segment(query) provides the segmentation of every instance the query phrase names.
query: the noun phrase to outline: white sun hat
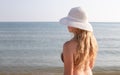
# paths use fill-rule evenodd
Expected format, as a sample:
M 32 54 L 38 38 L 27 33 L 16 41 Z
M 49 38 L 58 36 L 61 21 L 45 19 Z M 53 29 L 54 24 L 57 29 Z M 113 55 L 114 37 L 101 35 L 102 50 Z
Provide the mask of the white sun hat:
M 87 15 L 84 10 L 80 7 L 74 7 L 76 8 L 72 8 L 68 14 L 68 16 L 61 19 L 60 20 L 59 22 L 64 25 L 65 25 L 77 28 L 82 29 L 87 31 L 91 31 L 92 33 L 93 30 L 92 25 L 88 22 L 88 18 Z

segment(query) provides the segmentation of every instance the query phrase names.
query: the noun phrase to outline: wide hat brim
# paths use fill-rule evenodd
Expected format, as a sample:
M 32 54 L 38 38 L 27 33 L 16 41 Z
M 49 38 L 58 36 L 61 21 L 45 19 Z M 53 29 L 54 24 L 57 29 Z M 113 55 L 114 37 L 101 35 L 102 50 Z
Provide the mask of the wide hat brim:
M 84 21 L 84 22 L 73 19 L 72 19 L 68 17 L 65 17 L 59 20 L 61 21 L 58 22 L 61 22 L 59 23 L 67 26 L 69 26 L 77 28 L 84 30 L 93 32 L 93 29 L 91 24 L 86 21 Z

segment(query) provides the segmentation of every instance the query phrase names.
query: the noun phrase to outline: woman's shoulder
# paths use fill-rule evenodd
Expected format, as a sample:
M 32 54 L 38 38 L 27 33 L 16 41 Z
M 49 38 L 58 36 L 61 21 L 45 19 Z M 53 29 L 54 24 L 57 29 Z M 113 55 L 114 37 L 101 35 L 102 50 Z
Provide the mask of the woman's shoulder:
M 76 49 L 77 43 L 76 41 L 71 40 L 66 42 L 65 42 L 63 46 L 65 49 L 73 50 Z
M 66 42 L 65 41 L 64 46 L 68 46 L 72 45 L 72 46 L 77 44 L 77 42 L 73 40 L 70 40 Z

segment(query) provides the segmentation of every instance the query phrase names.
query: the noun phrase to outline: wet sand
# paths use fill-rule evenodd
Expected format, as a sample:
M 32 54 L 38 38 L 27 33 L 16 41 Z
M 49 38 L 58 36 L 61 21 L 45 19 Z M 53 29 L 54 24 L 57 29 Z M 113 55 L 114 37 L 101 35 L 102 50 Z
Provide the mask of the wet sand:
M 13 68 L 9 67 L 4 67 L 0 68 L 0 75 L 63 75 L 63 67 L 11 67 Z M 93 75 L 120 75 L 120 71 L 116 70 L 118 71 L 105 70 L 103 70 L 97 69 L 99 70 L 94 69 L 96 70 L 93 70 Z

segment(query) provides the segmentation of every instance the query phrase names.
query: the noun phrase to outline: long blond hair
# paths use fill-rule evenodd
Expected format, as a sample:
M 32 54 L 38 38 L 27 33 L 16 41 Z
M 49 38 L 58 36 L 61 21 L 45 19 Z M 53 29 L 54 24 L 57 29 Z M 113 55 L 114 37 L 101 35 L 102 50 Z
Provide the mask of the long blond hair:
M 93 32 L 88 31 L 79 29 L 78 28 L 74 28 L 74 32 L 73 32 L 75 36 L 74 37 L 76 38 L 78 45 L 77 46 L 76 53 L 74 55 L 74 68 L 77 69 L 83 68 L 86 69 L 87 65 L 87 63 L 91 60 L 93 60 L 94 61 L 96 57 L 97 52 L 97 48 L 98 48 L 96 39 L 93 33 Z

